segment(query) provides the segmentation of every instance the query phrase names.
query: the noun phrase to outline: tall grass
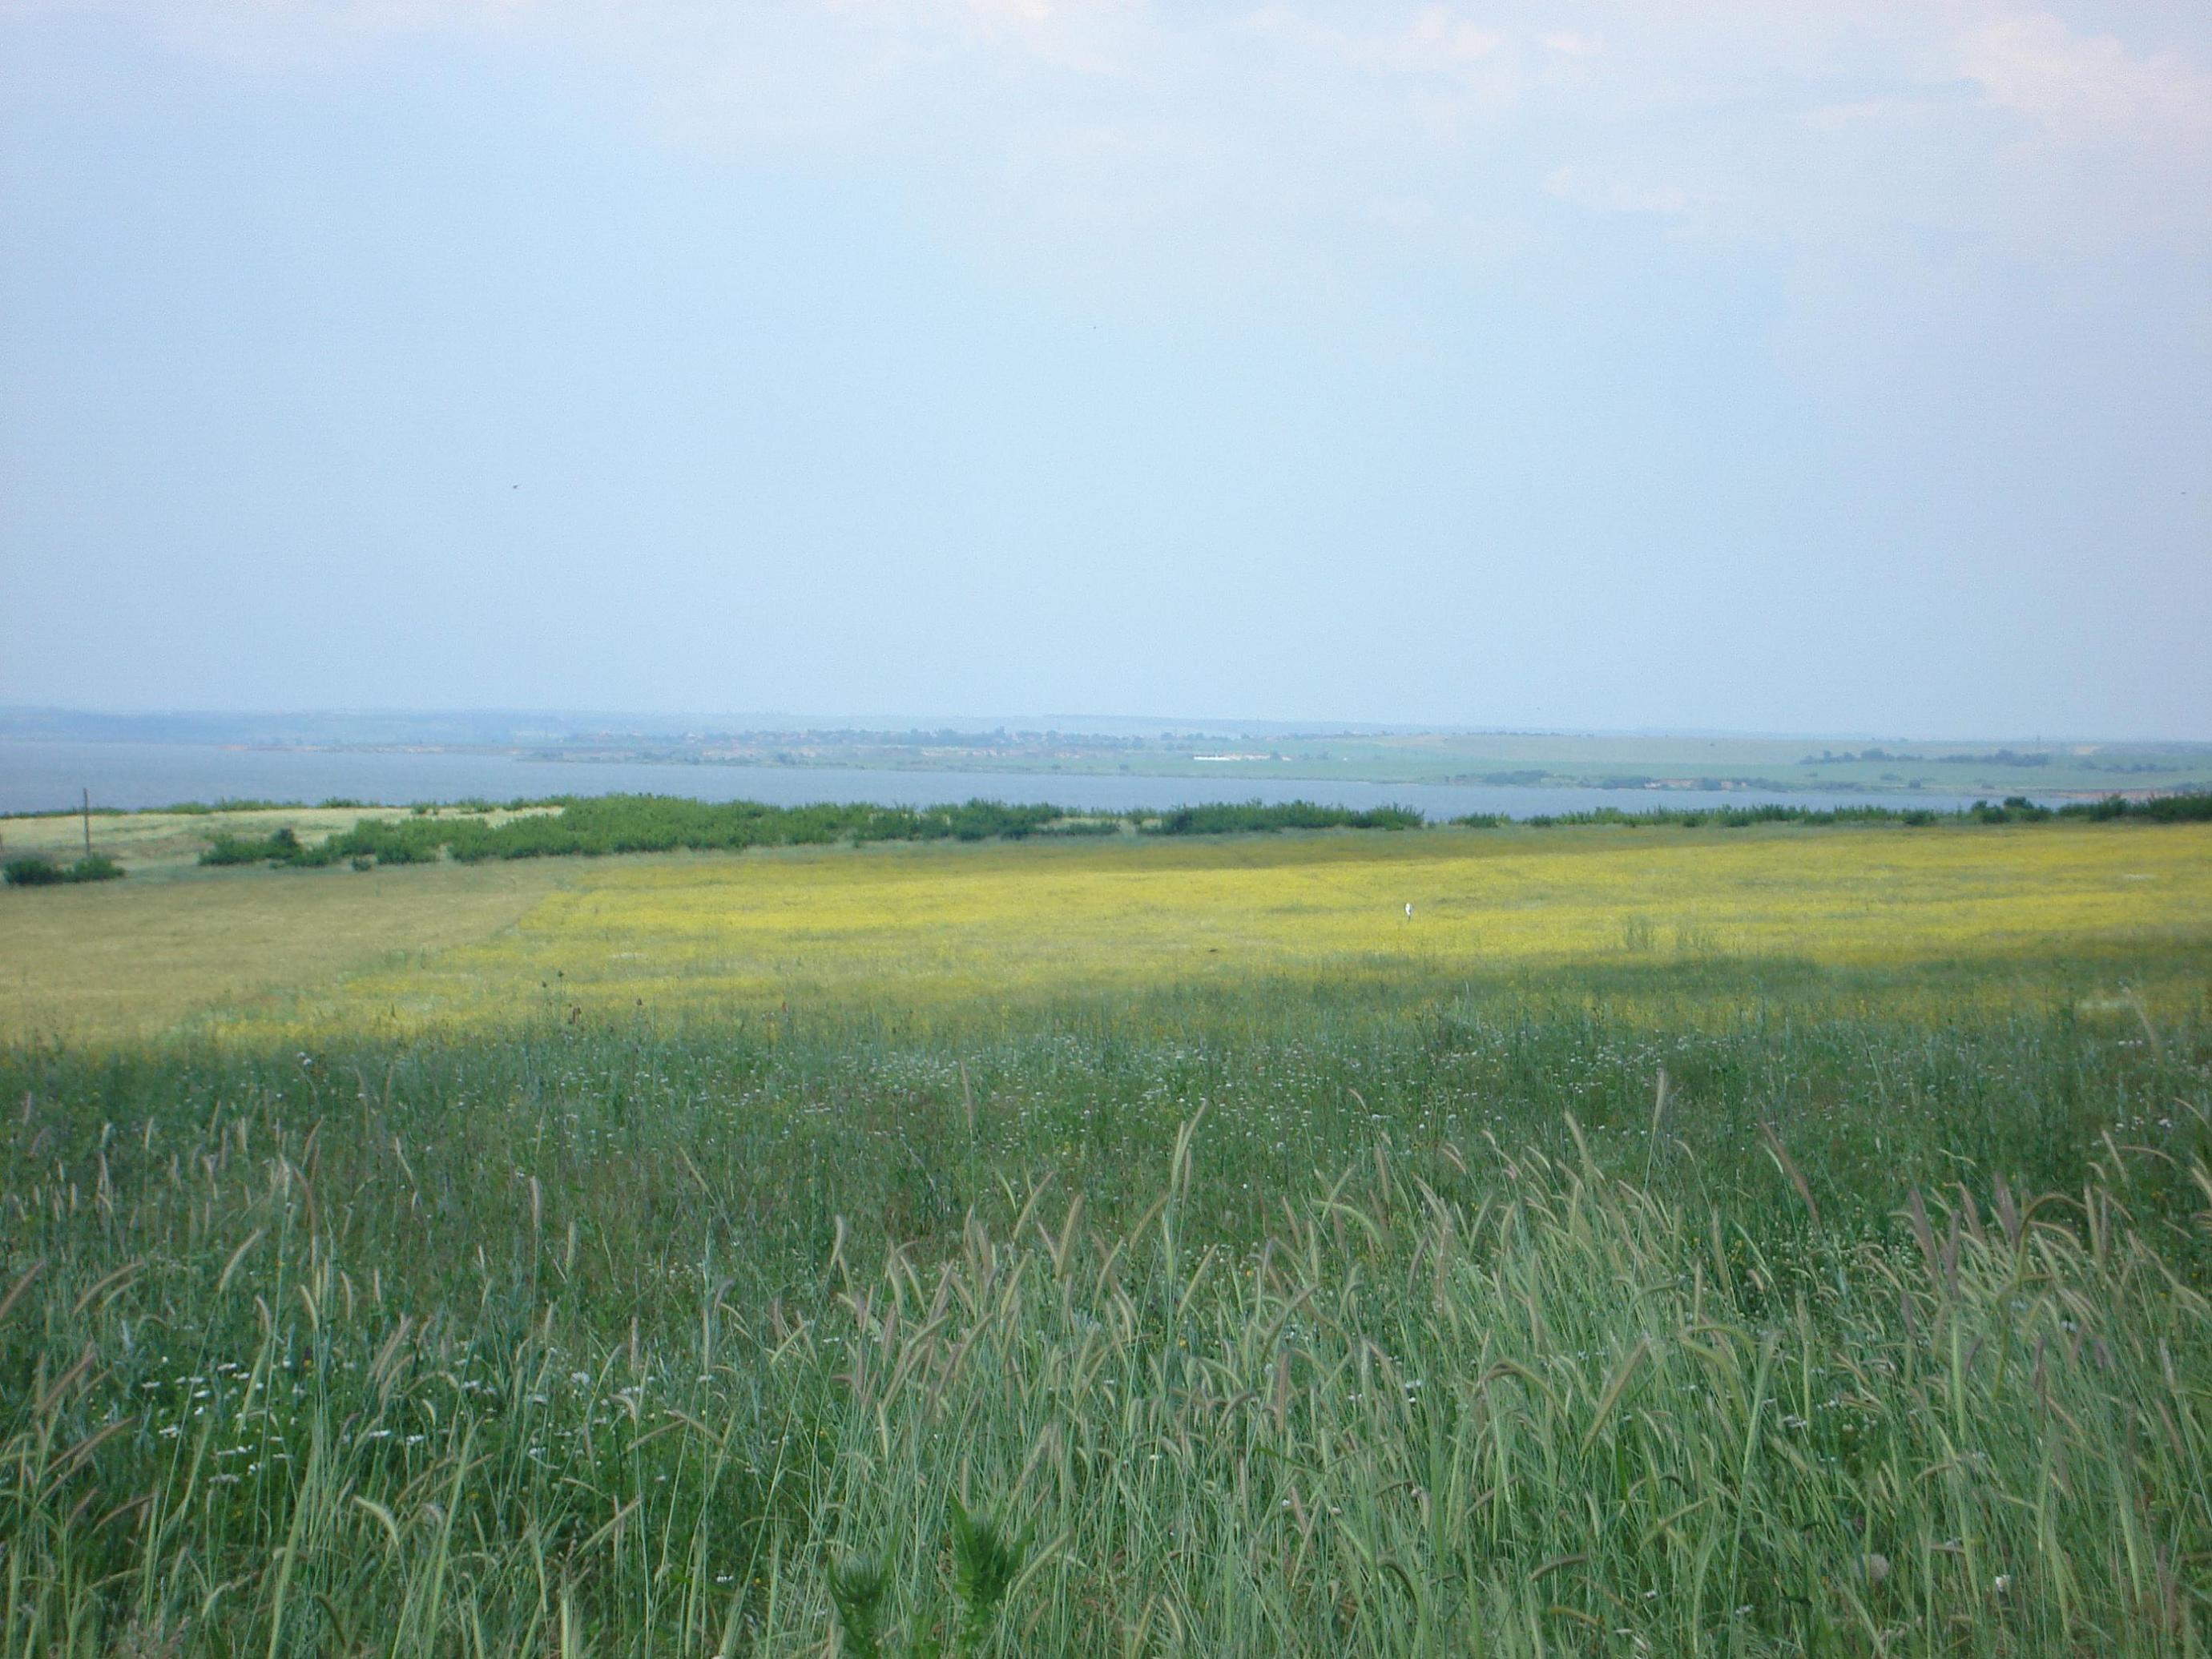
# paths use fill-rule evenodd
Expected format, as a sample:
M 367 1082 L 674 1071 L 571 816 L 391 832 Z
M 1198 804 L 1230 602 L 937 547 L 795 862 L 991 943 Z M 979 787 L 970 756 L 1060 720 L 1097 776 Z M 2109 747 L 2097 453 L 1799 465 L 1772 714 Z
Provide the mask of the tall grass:
M 1568 988 L 1407 1015 L 1397 995 L 1079 1006 L 1015 1024 L 922 1032 L 895 1015 L 671 1031 L 617 1022 L 448 1045 L 5 1053 L 8 1167 L 0 1199 L 0 1638 L 9 1654 L 563 1653 L 2200 1653 L 2212 1556 L 2212 1183 L 2203 1021 L 2053 1006 L 1924 1024 L 1818 1010 L 1705 1030 L 1617 1020 Z

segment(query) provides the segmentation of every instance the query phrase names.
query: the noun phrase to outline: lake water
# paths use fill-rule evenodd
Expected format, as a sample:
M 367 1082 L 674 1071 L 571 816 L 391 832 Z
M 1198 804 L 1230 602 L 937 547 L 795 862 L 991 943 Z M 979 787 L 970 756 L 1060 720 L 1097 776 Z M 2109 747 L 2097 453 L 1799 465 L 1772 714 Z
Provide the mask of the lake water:
M 1949 809 L 1976 798 L 1925 791 L 1890 794 L 1529 787 L 1098 775 L 929 772 L 635 763 L 539 762 L 504 754 L 272 750 L 179 744 L 0 740 L 0 812 L 72 810 L 87 787 L 94 805 L 134 809 L 228 798 L 310 802 L 337 797 L 384 804 L 636 792 L 715 801 L 749 799 L 784 805 L 823 801 L 922 805 L 981 798 L 1096 810 L 1156 809 L 1216 802 L 1309 800 L 1352 808 L 1403 804 L 1437 821 L 1477 811 L 1523 817 L 1595 809 L 1741 805 L 1771 800 L 1808 806 L 1882 805 Z

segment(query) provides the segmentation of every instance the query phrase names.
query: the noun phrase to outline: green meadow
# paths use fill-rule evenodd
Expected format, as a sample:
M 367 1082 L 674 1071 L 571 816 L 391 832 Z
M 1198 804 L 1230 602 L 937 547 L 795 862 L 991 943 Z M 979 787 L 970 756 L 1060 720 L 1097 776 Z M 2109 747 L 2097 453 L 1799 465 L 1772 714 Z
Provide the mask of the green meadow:
M 805 846 L 584 859 L 270 868 L 195 861 L 215 836 L 264 836 L 280 820 L 240 815 L 163 826 L 125 880 L 1 893 L 0 1641 L 10 1655 L 2199 1655 L 2212 1605 L 2212 827 L 2157 823 L 1510 828 Z

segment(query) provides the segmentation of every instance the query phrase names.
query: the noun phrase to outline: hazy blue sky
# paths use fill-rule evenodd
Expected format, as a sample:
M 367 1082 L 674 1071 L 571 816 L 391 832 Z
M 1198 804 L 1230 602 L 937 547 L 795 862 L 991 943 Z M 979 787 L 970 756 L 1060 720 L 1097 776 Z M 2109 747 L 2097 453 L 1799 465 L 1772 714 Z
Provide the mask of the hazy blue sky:
M 967 714 L 1067 710 L 1620 727 L 2212 737 L 2212 7 L 1927 0 L 1423 5 L 1303 0 L 0 0 L 0 701 L 115 708 L 573 707 Z

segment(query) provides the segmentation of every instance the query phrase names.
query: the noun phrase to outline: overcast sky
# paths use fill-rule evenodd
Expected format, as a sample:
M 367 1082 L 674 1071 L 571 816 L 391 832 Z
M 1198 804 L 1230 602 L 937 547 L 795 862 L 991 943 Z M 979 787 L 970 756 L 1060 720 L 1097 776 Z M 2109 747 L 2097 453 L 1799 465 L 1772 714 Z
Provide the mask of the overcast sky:
M 2212 737 L 2212 7 L 1930 0 L 1400 5 L 1381 0 L 0 0 L 0 702 L 114 708 L 526 707 L 985 714 L 1041 709 L 1522 726 Z

